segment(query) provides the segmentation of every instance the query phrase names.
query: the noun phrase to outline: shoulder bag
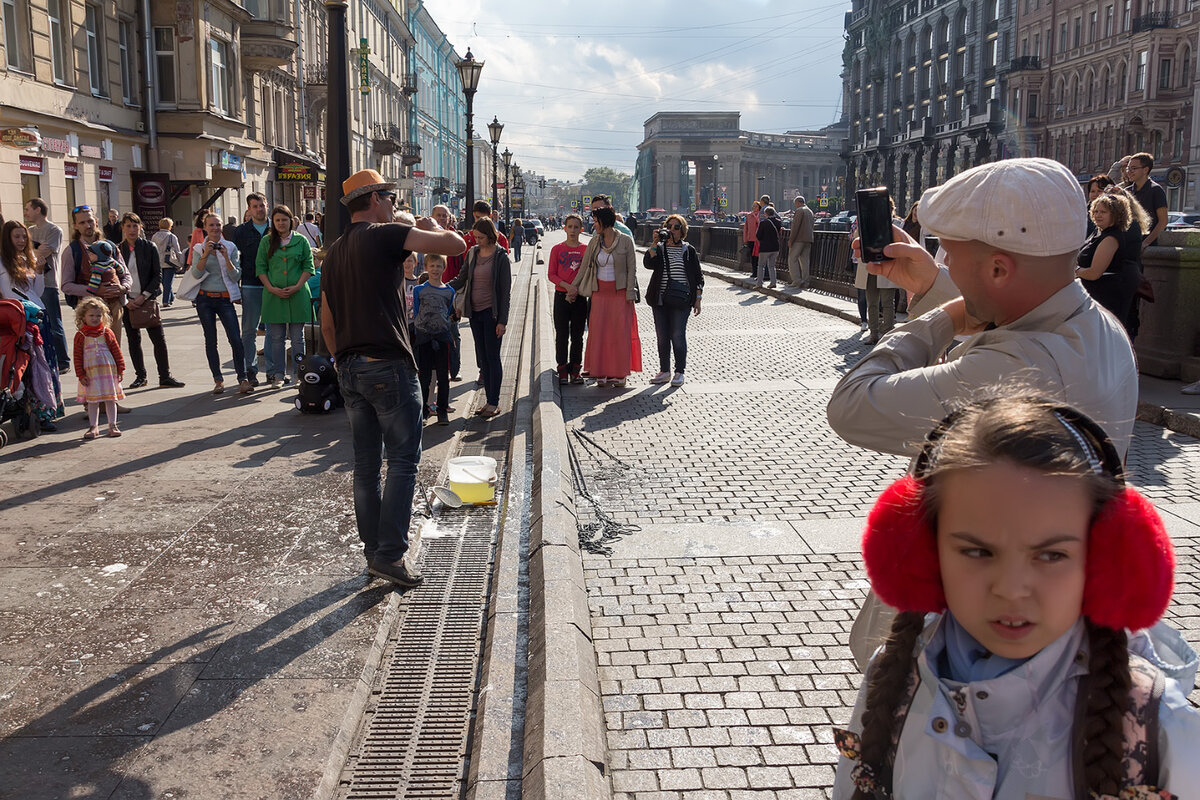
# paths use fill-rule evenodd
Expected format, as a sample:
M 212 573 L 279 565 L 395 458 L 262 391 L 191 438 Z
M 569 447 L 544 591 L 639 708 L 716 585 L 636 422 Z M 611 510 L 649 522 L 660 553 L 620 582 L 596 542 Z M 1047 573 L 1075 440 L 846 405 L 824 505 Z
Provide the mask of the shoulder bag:
M 129 318 L 131 326 L 136 329 L 152 328 L 161 326 L 160 305 L 157 300 L 150 299 L 137 306 L 127 304 L 125 311 Z
M 466 318 L 466 299 L 468 290 L 468 286 L 472 277 L 471 273 L 474 267 L 474 262 L 472 259 L 472 254 L 478 254 L 474 248 L 468 254 L 466 262 L 464 266 L 467 276 L 461 291 L 456 291 L 453 300 L 453 312 L 460 318 Z

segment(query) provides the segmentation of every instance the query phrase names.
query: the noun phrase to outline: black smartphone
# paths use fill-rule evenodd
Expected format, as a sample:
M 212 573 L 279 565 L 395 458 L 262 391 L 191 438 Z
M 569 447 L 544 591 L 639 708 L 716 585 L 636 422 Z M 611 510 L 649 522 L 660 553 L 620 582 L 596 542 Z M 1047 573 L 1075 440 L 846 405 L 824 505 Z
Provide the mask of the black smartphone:
M 858 210 L 858 231 L 861 242 L 862 261 L 879 262 L 887 259 L 882 250 L 893 241 L 892 208 L 888 190 L 886 186 L 857 190 L 856 195 Z

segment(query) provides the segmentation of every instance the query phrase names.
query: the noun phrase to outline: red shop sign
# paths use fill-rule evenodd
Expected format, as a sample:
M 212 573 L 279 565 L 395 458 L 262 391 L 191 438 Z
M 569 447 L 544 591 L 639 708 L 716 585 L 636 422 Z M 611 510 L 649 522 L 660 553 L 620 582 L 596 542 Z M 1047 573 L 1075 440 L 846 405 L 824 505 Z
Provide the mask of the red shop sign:
M 111 182 L 113 179 L 113 167 L 99 166 L 98 169 L 98 176 L 100 181 L 105 182 Z
M 64 162 L 64 173 L 67 178 L 79 178 L 79 164 L 76 162 Z
M 36 157 L 24 155 L 19 155 L 19 172 L 25 174 L 32 174 L 39 175 L 43 174 L 44 159 Z
M 317 199 L 317 187 L 314 185 L 306 185 L 302 187 L 303 200 L 313 200 Z

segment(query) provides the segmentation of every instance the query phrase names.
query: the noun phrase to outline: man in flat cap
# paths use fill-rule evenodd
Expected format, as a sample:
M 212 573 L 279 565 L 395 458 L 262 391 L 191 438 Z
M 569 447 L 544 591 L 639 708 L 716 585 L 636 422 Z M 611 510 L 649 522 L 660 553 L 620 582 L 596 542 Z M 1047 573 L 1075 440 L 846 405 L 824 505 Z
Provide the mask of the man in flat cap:
M 351 224 L 328 248 L 323 262 L 321 330 L 334 359 L 352 433 L 354 453 L 354 494 L 356 521 L 369 572 L 407 589 L 419 585 L 423 579 L 415 565 L 405 558 L 421 441 L 423 404 L 402 292 L 403 264 L 411 251 L 452 256 L 466 249 L 462 237 L 429 218 L 419 218 L 414 226 L 392 222 L 397 188 L 372 169 L 357 172 L 344 182 L 342 202 L 351 212 Z M 382 456 L 385 451 L 388 464 L 386 484 L 380 489 Z
M 1094 301 L 1075 277 L 1076 255 L 1086 236 L 1087 203 L 1078 181 L 1063 165 L 1048 159 L 1022 158 L 989 163 L 967 171 L 923 193 L 917 213 L 925 229 L 938 236 L 947 256 L 945 266 L 937 265 L 926 250 L 897 228 L 884 252 L 888 260 L 867 267 L 914 294 L 909 322 L 888 334 L 838 382 L 826 410 L 830 426 L 846 441 L 879 452 L 916 455 L 927 433 L 960 404 L 984 388 L 1014 382 L 1079 409 L 1102 425 L 1123 457 L 1130 444 L 1137 403 L 1138 381 L 1132 348 L 1119 322 Z M 851 635 L 850 647 L 862 666 L 890 625 L 890 613 L 870 596 Z M 956 338 L 962 342 L 942 358 Z

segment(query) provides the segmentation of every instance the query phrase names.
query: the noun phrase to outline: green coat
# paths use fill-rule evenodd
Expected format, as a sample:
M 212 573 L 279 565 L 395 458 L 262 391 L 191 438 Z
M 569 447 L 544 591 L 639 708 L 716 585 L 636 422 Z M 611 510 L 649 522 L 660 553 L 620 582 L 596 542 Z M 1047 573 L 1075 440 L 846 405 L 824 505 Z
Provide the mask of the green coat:
M 293 286 L 312 275 L 314 271 L 312 251 L 308 241 L 301 235 L 294 233 L 287 245 L 279 248 L 268 258 L 270 235 L 263 236 L 259 246 L 256 262 L 256 275 L 261 278 L 264 274 L 273 287 L 282 288 Z M 285 300 L 263 289 L 261 320 L 265 323 L 301 323 L 313 321 L 312 302 L 311 294 L 306 283 L 301 283 L 300 290 Z

